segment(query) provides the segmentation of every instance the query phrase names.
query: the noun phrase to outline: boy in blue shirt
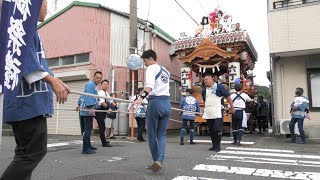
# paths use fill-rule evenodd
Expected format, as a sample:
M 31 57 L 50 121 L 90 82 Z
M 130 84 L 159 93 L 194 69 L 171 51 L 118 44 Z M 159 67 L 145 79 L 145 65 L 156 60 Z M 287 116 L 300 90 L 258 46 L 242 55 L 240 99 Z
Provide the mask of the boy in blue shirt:
M 180 145 L 184 145 L 184 137 L 186 133 L 187 125 L 187 124 L 189 120 L 190 128 L 190 144 L 197 144 L 193 142 L 193 141 L 195 129 L 195 124 L 194 122 L 195 118 L 195 114 L 193 113 L 183 112 L 182 115 L 182 127 L 180 136 L 181 138 Z M 196 112 L 200 112 L 200 108 L 198 100 L 192 96 L 193 92 L 191 89 L 187 89 L 186 91 L 186 95 L 182 100 L 180 104 L 180 109 L 184 109 L 184 110 Z

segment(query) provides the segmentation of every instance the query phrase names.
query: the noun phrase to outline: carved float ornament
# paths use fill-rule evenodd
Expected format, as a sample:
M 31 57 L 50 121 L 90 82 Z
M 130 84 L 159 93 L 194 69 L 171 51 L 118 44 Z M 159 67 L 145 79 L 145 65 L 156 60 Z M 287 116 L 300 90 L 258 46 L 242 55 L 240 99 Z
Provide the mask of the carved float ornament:
M 237 57 L 237 52 L 235 51 L 226 51 L 222 49 L 220 49 L 217 45 L 213 43 L 207 38 L 204 38 L 199 45 L 193 52 L 186 56 L 180 57 L 179 58 L 180 61 L 185 63 L 186 62 L 192 62 L 194 59 L 199 58 L 200 58 L 207 61 L 209 60 L 216 55 L 220 56 L 224 58 L 233 58 Z

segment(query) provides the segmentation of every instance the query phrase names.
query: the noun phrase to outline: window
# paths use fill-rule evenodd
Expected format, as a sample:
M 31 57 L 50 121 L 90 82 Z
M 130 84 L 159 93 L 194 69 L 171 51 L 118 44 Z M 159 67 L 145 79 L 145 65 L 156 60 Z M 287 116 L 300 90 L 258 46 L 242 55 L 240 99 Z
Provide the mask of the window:
M 56 67 L 63 66 L 74 65 L 84 63 L 89 63 L 89 53 L 84 53 L 86 54 L 81 54 L 70 56 L 59 57 L 48 59 L 47 60 L 48 66 L 51 67 Z
M 179 87 L 180 84 L 181 83 L 173 80 L 170 80 L 170 100 L 172 101 L 176 101 L 180 102 L 181 98 L 181 95 Z
M 273 2 L 273 8 L 276 9 L 288 7 L 294 6 L 298 6 L 304 4 L 316 2 L 320 2 L 320 0 L 281 0 Z
M 67 56 L 69 57 L 65 57 L 61 58 L 61 64 L 62 66 L 67 65 L 75 64 L 74 63 L 74 58 L 75 60 L 74 56 Z
M 48 66 L 49 67 L 59 66 L 59 58 L 51 58 L 53 59 L 49 59 L 47 60 Z
M 76 64 L 80 63 L 84 63 L 89 62 L 89 53 L 84 54 L 76 55 L 76 63 L 75 61 Z
M 318 69 L 308 69 L 308 78 L 308 90 L 310 105 L 310 109 L 313 110 L 320 110 L 320 100 L 319 102 L 320 96 L 320 68 Z

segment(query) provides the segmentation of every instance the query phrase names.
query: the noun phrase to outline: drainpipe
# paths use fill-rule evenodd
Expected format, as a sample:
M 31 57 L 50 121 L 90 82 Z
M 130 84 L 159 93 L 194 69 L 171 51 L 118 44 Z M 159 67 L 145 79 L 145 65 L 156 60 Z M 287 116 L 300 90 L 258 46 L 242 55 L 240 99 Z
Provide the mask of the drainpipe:
M 112 68 L 112 93 L 116 92 L 115 91 L 115 75 L 114 68 Z
M 275 121 L 274 114 L 274 102 L 275 104 L 274 97 L 274 93 L 273 86 L 274 88 L 273 81 L 273 59 L 271 55 L 270 58 L 269 62 L 270 70 L 270 81 L 271 97 L 272 102 L 271 105 L 271 118 L 270 116 L 272 123 L 272 132 L 274 133 L 278 133 L 277 130 L 276 126 L 277 126 Z

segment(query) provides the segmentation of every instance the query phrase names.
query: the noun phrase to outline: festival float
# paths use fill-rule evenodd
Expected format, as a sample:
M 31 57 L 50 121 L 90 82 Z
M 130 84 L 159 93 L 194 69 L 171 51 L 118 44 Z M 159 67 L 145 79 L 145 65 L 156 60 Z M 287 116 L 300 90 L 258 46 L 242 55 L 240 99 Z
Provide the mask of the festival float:
M 234 93 L 235 91 L 234 87 L 235 83 L 242 83 L 243 87 L 241 91 L 246 93 L 252 98 L 255 96 L 254 91 L 254 87 L 252 71 L 257 61 L 258 56 L 247 31 L 240 28 L 240 23 L 232 23 L 232 16 L 223 11 L 218 7 L 208 15 L 202 18 L 201 25 L 196 29 L 195 34 L 191 37 L 186 36 L 174 42 L 173 46 L 175 52 L 178 56 L 178 60 L 183 63 L 183 67 L 181 70 L 181 90 L 183 95 L 186 89 L 190 88 L 194 90 L 194 95 L 200 103 L 201 110 L 203 113 L 204 103 L 202 97 L 203 79 L 203 75 L 207 73 L 212 73 L 220 77 L 219 82 L 225 84 L 225 87 L 229 89 L 230 93 Z M 203 131 L 206 131 L 206 120 L 196 115 L 197 132 L 201 135 Z M 230 132 L 231 126 L 232 116 L 225 111 L 224 116 L 224 127 L 223 132 L 226 133 Z M 253 118 L 247 110 L 248 115 L 248 128 L 252 133 L 253 123 Z M 227 106 L 227 102 L 225 102 L 225 106 Z

